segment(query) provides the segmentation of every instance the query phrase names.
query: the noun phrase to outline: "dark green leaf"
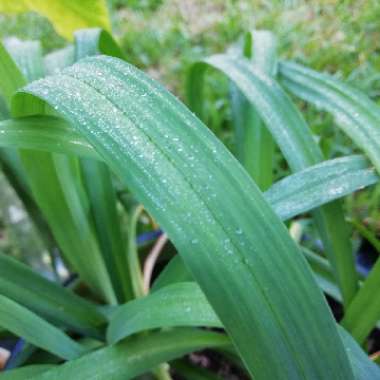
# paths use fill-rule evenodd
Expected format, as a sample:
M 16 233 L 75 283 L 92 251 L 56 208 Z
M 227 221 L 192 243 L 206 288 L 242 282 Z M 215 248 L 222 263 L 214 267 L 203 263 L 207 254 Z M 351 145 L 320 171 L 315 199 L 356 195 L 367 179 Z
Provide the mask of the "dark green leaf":
M 56 380 L 73 379 L 78 380 L 99 379 L 126 380 L 131 379 L 150 370 L 163 362 L 171 360 L 182 356 L 188 353 L 206 348 L 221 347 L 228 345 L 229 341 L 225 335 L 205 331 L 190 329 L 179 329 L 142 336 L 134 337 L 116 345 L 110 346 L 84 356 L 76 360 L 71 361 L 30 379 L 33 380 Z
M 57 328 L 47 322 L 32 312 L 8 298 L 0 294 L 0 325 L 15 334 L 22 337 L 27 341 L 60 357 L 69 360 L 74 359 L 86 352 L 85 348 L 70 338 Z
M 14 300 L 48 319 L 69 327 L 92 334 L 99 335 L 96 329 L 105 322 L 104 318 L 94 305 L 77 296 L 70 291 L 44 278 L 25 265 L 3 254 L 0 254 L 0 293 Z

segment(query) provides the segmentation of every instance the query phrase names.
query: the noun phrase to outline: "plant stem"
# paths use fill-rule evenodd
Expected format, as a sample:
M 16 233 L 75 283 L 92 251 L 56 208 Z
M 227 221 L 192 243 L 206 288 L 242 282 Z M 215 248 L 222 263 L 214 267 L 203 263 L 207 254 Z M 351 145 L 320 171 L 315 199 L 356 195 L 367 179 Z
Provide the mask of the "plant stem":
M 157 380 L 172 380 L 172 378 L 170 374 L 170 369 L 168 364 L 167 363 L 163 363 L 159 365 L 153 372 Z

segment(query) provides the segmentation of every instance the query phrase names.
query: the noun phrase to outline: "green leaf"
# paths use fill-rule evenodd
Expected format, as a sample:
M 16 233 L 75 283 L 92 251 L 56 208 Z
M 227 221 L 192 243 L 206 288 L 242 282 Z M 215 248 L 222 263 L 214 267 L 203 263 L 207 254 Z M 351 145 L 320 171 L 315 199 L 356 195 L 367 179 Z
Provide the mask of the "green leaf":
M 73 64 L 75 57 L 75 50 L 73 45 L 69 45 L 63 48 L 52 52 L 44 56 L 44 69 L 46 74 L 49 75 L 59 72 L 62 69 Z
M 8 298 L 0 294 L 0 325 L 15 334 L 38 347 L 42 348 L 64 359 L 70 360 L 76 358 L 85 352 L 85 348 L 67 336 L 63 332 L 32 312 Z
M 300 65 L 289 62 L 281 62 L 280 67 L 280 71 L 284 85 L 292 92 L 303 99 L 314 104 L 319 108 L 326 110 L 334 116 L 337 124 L 366 154 L 376 167 L 378 172 L 380 172 L 380 108 L 363 93 L 340 81 L 326 74 L 319 73 Z
M 192 281 L 193 279 L 191 275 L 187 269 L 184 265 L 183 261 L 180 255 L 175 255 L 160 273 L 154 282 L 150 292 L 154 292 L 168 285 L 178 282 L 183 282 Z
M 132 210 L 129 222 L 128 231 L 128 254 L 127 258 L 129 267 L 132 286 L 135 298 L 139 298 L 145 295 L 143 280 L 143 275 L 140 263 L 138 248 L 136 240 L 137 236 L 137 226 L 138 220 L 144 210 L 143 205 L 138 205 Z
M 135 333 L 150 329 L 181 326 L 203 326 L 222 327 L 221 323 L 218 319 L 199 287 L 193 282 L 187 282 L 170 285 L 147 296 L 127 303 L 125 305 L 118 307 L 113 315 L 107 331 L 107 339 L 110 344 L 115 343 L 122 339 Z
M 302 116 L 276 81 L 261 70 L 254 67 L 245 59 L 239 59 L 226 55 L 215 55 L 194 64 L 188 78 L 188 97 L 192 109 L 198 114 L 202 114 L 202 84 L 205 71 L 208 67 L 214 67 L 223 73 L 234 82 L 245 96 L 255 107 L 286 159 L 292 171 L 298 171 L 322 161 L 322 154 Z M 334 273 L 342 291 L 344 302 L 347 307 L 357 290 L 358 284 L 349 236 L 348 226 L 346 225 L 340 203 L 335 202 L 314 211 L 313 215 L 323 241 L 327 255 L 334 269 Z
M 347 157 L 325 161 L 289 176 L 276 183 L 265 193 L 265 197 L 279 217 L 283 220 L 289 219 L 304 212 L 308 211 L 370 185 L 378 182 L 380 178 L 365 158 L 361 156 L 345 156 Z
M 72 378 L 78 380 L 86 380 L 95 378 L 100 379 L 125 380 L 131 379 L 150 370 L 163 362 L 171 360 L 182 356 L 188 353 L 206 348 L 221 347 L 228 345 L 229 341 L 225 335 L 212 332 L 203 331 L 195 329 L 188 329 L 182 328 L 169 331 L 156 333 L 144 336 L 139 336 L 133 337 L 119 344 L 107 347 L 86 355 L 76 360 L 71 361 L 30 379 L 32 380 L 58 380 Z
M 0 84 L 0 91 L 2 95 L 5 99 L 8 104 L 12 96 L 16 90 L 26 84 L 26 81 L 21 73 L 18 68 L 16 64 L 7 52 L 4 46 L 0 42 L 0 75 L 1 79 Z
M 314 276 L 319 286 L 323 292 L 334 298 L 338 302 L 342 303 L 342 298 L 340 290 L 336 283 L 332 269 L 328 261 L 324 258 L 310 250 L 303 247 L 302 251 L 309 264 L 313 271 Z
M 336 284 L 331 267 L 326 259 L 302 246 L 302 251 L 312 270 L 315 279 L 322 291 L 332 297 L 339 302 L 343 302 L 340 291 Z M 161 289 L 169 285 L 177 283 L 193 281 L 193 278 L 184 263 L 181 257 L 177 255 L 169 262 L 156 280 L 152 289 L 153 292 Z
M 275 145 L 270 133 L 263 123 L 254 106 L 247 99 L 231 80 L 230 87 L 230 98 L 232 118 L 231 122 L 234 128 L 235 137 L 237 152 L 237 157 L 242 164 L 258 185 L 262 190 L 266 190 L 271 184 L 273 180 L 273 158 Z M 244 56 L 251 59 L 252 65 L 272 76 L 276 71 L 276 41 L 272 33 L 264 31 L 253 31 L 247 34 L 246 40 L 246 45 L 250 45 L 254 44 L 254 55 L 252 56 L 251 45 Z
M 339 326 L 339 332 L 342 340 L 346 348 L 347 353 L 351 362 L 352 367 L 354 371 L 355 379 L 357 380 L 380 379 L 380 368 L 373 361 L 369 359 L 367 355 L 361 348 L 348 332 L 343 328 Z
M 55 366 L 51 365 L 30 365 L 28 366 L 27 366 L 11 370 L 8 370 L 0 373 L 0 379 L 3 380 L 22 380 L 29 379 L 34 376 L 39 375 Z
M 101 295 L 110 303 L 116 302 L 114 293 L 108 273 L 105 266 L 89 215 L 88 207 L 86 203 L 86 197 L 81 180 L 77 162 L 63 155 L 51 155 L 47 153 L 33 151 L 23 154 L 23 163 L 28 170 L 28 174 L 34 196 L 45 217 L 48 222 L 65 258 L 73 269 L 78 272 L 81 278 L 97 293 Z
M 81 159 L 81 166 L 84 184 L 86 189 L 90 204 L 91 211 L 95 222 L 95 228 L 97 237 L 100 244 L 102 255 L 119 302 L 124 302 L 133 298 L 132 286 L 128 268 L 128 262 L 126 258 L 126 245 L 123 239 L 120 224 L 119 216 L 116 209 L 117 203 L 115 191 L 112 185 L 112 179 L 109 171 L 105 164 L 98 161 L 86 159 Z
M 3 254 L 0 254 L 0 292 L 13 300 L 52 321 L 73 328 L 78 331 L 94 335 L 99 337 L 99 333 L 96 328 L 104 324 L 105 320 L 101 313 L 98 311 L 94 305 L 55 283 L 48 280 L 36 273 L 25 265 Z
M 100 160 L 100 158 L 90 145 L 63 120 L 53 116 L 31 116 L 29 117 L 0 121 L 0 147 L 12 147 L 22 149 L 40 150 L 45 152 L 56 153 L 62 153 L 76 156 L 92 158 Z M 24 187 L 28 187 L 27 182 Z
M 24 78 L 29 82 L 34 80 L 39 79 L 44 76 L 43 62 L 42 55 L 42 50 L 41 45 L 39 41 L 22 41 L 13 37 L 5 40 L 4 43 L 5 47 L 11 55 L 13 59 L 16 63 Z M 15 75 L 14 71 L 11 75 Z
M 82 0 L 79 2 L 75 0 L 20 0 L 16 1 L 8 0 L 2 0 L 0 4 L 0 12 L 9 13 L 15 13 L 33 11 L 41 14 L 50 20 L 58 33 L 67 39 L 72 40 L 72 35 L 75 30 L 83 28 L 97 26 L 110 31 L 110 24 L 106 1 L 104 0 Z
M 19 153 L 24 170 L 27 174 L 27 181 L 35 200 L 46 220 L 67 261 L 94 290 L 100 294 L 111 303 L 115 302 L 115 297 L 110 280 L 93 231 L 92 220 L 88 217 L 85 195 L 79 176 L 76 159 L 57 155 L 51 155 L 47 153 L 28 150 L 23 150 Z M 20 70 L 31 75 L 28 79 L 32 80 L 34 73 L 43 73 L 43 64 L 41 52 L 33 42 L 28 41 L 8 46 L 8 50 L 15 58 Z M 35 104 L 29 103 L 23 107 L 19 112 L 13 113 L 13 116 L 27 116 L 34 113 L 43 114 L 52 112 Z
M 51 232 L 38 207 L 32 196 L 32 193 L 27 178 L 27 174 L 23 166 L 19 155 L 16 150 L 9 148 L 0 150 L 0 158 L 2 169 L 8 180 L 16 192 L 39 232 L 42 239 L 46 245 L 46 247 L 50 252 L 55 245 Z M 0 86 L 0 91 L 4 97 L 0 100 L 4 101 L 4 112 L 1 117 L 9 117 L 9 106 L 11 95 L 20 87 L 26 83 L 26 80 L 6 49 L 0 44 L 0 73 L 1 77 Z M 33 70 L 34 66 L 39 62 L 38 54 L 40 53 L 40 45 L 34 42 L 28 43 L 22 43 L 17 40 L 7 42 L 7 49 L 14 52 L 19 61 L 18 64 L 22 66 L 23 62 L 26 66 L 26 73 L 32 77 L 37 77 L 39 70 Z M 30 62 L 27 58 L 26 50 L 33 52 Z
M 352 379 L 351 370 L 329 309 L 298 249 L 255 185 L 226 149 L 192 113 L 158 84 L 133 67 L 117 59 L 108 57 L 97 57 L 83 60 L 59 74 L 31 84 L 15 97 L 13 105 L 15 111 L 30 101 L 37 102 L 33 95 L 47 101 L 89 140 L 105 161 L 128 186 L 167 233 L 176 246 L 236 345 L 249 371 L 258 379 L 273 377 L 293 379 L 332 377 L 339 379 Z
M 378 259 L 368 275 L 364 280 L 362 285 L 356 296 L 345 314 L 341 323 L 361 345 L 365 340 L 370 332 L 376 325 L 380 317 L 380 303 L 378 299 L 375 295 L 379 286 L 380 270 L 380 261 Z M 380 254 L 380 243 L 374 234 L 364 228 L 359 224 L 354 222 L 353 224 L 366 239 L 370 241 L 375 250 Z
M 126 256 L 126 245 L 121 232 L 119 216 L 116 209 L 117 203 L 115 191 L 113 187 L 111 175 L 107 167 L 101 162 L 94 160 L 82 159 L 80 163 L 83 175 L 83 180 L 87 193 L 93 218 L 95 223 L 95 228 L 104 261 L 111 279 L 117 298 L 120 303 L 124 302 L 133 298 L 133 292 L 130 273 Z M 101 52 L 105 54 L 120 57 L 123 55 L 118 46 L 111 36 L 103 30 L 99 29 L 86 29 L 75 32 L 75 62 L 87 56 L 99 54 Z
M 117 43 L 110 34 L 106 31 L 102 29 L 98 28 L 93 28 L 89 29 L 84 29 L 76 31 L 74 35 L 75 37 L 75 60 L 77 61 L 83 58 L 94 55 L 103 54 L 119 58 L 124 58 L 124 54 Z

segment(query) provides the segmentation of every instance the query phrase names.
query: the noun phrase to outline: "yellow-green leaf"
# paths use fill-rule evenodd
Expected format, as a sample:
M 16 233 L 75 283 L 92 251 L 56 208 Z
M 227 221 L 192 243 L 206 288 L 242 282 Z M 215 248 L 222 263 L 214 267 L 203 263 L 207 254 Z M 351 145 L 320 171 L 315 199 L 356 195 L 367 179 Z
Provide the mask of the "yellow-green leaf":
M 72 40 L 74 31 L 81 28 L 96 27 L 101 27 L 107 30 L 111 30 L 107 6 L 105 0 L 83 0 L 79 1 L 75 0 L 3 0 L 0 3 L 0 12 L 9 13 L 17 13 L 30 11 L 34 11 L 48 18 L 52 23 L 58 33 L 67 39 Z

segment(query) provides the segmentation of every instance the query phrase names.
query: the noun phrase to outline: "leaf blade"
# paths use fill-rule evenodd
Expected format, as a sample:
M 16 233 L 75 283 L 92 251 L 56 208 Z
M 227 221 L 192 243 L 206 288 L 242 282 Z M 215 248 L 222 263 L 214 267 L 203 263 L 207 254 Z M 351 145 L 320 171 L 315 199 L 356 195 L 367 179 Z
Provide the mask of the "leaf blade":
M 54 354 L 64 359 L 70 360 L 76 358 L 85 352 L 85 348 L 70 338 L 61 331 L 24 307 L 4 296 L 0 294 L 0 325 L 13 333 L 22 337 L 29 342 Z
M 79 359 L 68 362 L 63 365 L 43 373 L 37 377 L 31 378 L 31 380 L 55 380 L 68 378 L 72 377 L 78 380 L 84 380 L 98 377 L 102 379 L 111 378 L 114 380 L 126 380 L 131 379 L 150 370 L 163 362 L 168 361 L 194 351 L 207 348 L 228 346 L 229 342 L 225 335 L 193 329 L 174 329 L 173 331 L 161 332 L 139 337 L 134 337 L 116 345 L 107 347 L 86 355 Z
M 247 60 L 238 58 L 223 54 L 219 54 L 207 58 L 194 64 L 190 72 L 188 80 L 188 99 L 193 110 L 198 114 L 202 115 L 202 87 L 203 77 L 207 68 L 211 67 L 220 71 L 232 80 L 246 97 L 254 106 L 280 148 L 292 171 L 298 171 L 322 161 L 324 156 L 315 141 L 305 121 L 300 113 L 277 82 L 262 71 L 251 66 Z M 346 307 L 357 292 L 358 282 L 349 238 L 348 227 L 345 222 L 340 202 L 335 202 L 314 211 L 313 216 L 324 244 L 327 255 L 334 269 L 334 273 L 342 292 Z
M 25 265 L 3 254 L 0 254 L 0 292 L 13 300 L 46 317 L 76 329 L 94 334 L 95 328 L 104 324 L 105 319 L 95 306 L 64 288 L 44 278 Z M 97 331 L 96 336 L 100 334 Z

